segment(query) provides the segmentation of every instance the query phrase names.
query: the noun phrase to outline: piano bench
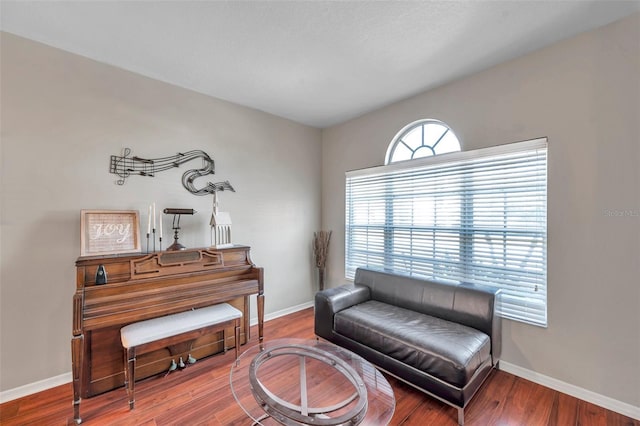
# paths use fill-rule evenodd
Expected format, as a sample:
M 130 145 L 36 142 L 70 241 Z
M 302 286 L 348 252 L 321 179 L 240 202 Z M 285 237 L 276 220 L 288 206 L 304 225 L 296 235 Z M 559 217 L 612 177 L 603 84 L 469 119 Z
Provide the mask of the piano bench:
M 237 361 L 239 355 L 240 329 L 242 312 L 226 303 L 178 313 L 129 324 L 120 330 L 122 344 L 124 351 L 124 363 L 125 385 L 129 398 L 129 407 L 133 410 L 135 400 L 134 396 L 135 380 L 136 355 L 139 355 L 195 339 L 205 334 L 223 331 L 223 348 L 226 353 L 226 335 L 225 328 L 233 325 L 235 334 L 235 356 Z

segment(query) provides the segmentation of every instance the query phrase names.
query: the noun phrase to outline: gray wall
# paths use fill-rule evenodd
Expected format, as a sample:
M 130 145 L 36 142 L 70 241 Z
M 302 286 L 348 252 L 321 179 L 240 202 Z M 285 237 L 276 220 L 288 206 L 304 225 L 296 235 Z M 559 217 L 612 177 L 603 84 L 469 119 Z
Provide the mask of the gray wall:
M 640 406 L 640 65 L 640 14 L 631 17 L 374 112 L 323 132 L 322 228 L 334 230 L 327 281 L 333 286 L 344 283 L 344 171 L 383 164 L 388 143 L 403 126 L 420 118 L 436 118 L 448 123 L 456 133 L 464 150 L 468 150 L 546 136 L 549 142 L 548 219 L 548 329 L 505 320 L 503 359 L 513 364 L 635 406 Z
M 131 176 L 123 187 L 115 184 L 116 176 L 108 172 L 110 155 L 120 154 L 123 147 L 130 147 L 135 155 L 152 158 L 198 148 L 210 154 L 216 163 L 216 175 L 196 180 L 198 188 L 208 181 L 230 180 L 238 192 L 220 194 L 221 210 L 232 213 L 234 242 L 252 246 L 252 261 L 265 268 L 266 314 L 311 301 L 315 284 L 311 255 L 311 238 L 320 225 L 321 137 L 320 130 L 198 94 L 4 33 L 1 37 L 1 93 L 2 131 L 0 291 L 0 390 L 6 390 L 70 372 L 71 302 L 75 287 L 74 263 L 80 252 L 80 209 L 137 209 L 146 228 L 147 205 L 155 200 L 158 209 L 169 207 L 196 208 L 198 214 L 181 218 L 181 242 L 190 248 L 210 245 L 209 219 L 212 209 L 212 197 L 195 197 L 182 187 L 180 177 L 186 169 L 202 167 L 199 160 L 151 178 Z M 170 217 L 164 217 L 165 241 L 171 225 Z

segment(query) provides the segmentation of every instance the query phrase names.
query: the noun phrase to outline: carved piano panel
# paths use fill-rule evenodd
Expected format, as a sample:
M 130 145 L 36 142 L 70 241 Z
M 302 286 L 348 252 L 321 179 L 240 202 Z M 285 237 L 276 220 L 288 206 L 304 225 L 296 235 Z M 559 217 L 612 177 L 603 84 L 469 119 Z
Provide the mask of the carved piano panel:
M 224 302 L 229 303 L 243 312 L 243 323 L 240 340 L 243 345 L 249 338 L 249 295 L 257 294 L 259 334 L 262 339 L 264 309 L 263 270 L 253 264 L 246 245 L 222 249 L 201 249 L 120 256 L 79 258 L 76 263 L 77 273 L 77 287 L 73 299 L 73 323 L 72 356 L 74 387 L 74 406 L 79 410 L 80 397 L 89 397 L 124 385 L 123 355 L 119 332 L 122 327 L 133 322 Z M 137 361 L 136 378 L 147 377 L 167 370 L 172 359 L 191 354 L 198 359 L 223 351 L 222 332 L 200 337 L 195 341 L 143 355 Z M 102 264 L 107 274 L 107 284 L 95 284 L 96 270 Z M 227 348 L 236 345 L 231 327 L 227 332 Z

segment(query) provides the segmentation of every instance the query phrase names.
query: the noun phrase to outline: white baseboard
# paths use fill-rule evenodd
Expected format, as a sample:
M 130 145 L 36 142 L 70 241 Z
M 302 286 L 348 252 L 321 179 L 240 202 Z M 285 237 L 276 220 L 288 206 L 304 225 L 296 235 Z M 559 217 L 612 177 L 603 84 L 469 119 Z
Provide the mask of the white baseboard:
M 314 301 L 305 302 L 305 303 L 288 308 L 265 315 L 265 321 L 269 321 L 292 313 L 309 308 L 314 306 Z M 250 319 L 250 325 L 253 326 L 258 324 L 257 317 Z
M 70 371 L 57 376 L 31 383 L 12 389 L 6 391 L 0 392 L 0 403 L 6 402 L 26 396 L 52 388 L 58 386 L 72 382 L 72 375 Z
M 4 391 L 0 392 L 0 403 L 6 402 L 36 393 L 61 385 L 69 383 L 72 381 L 72 376 L 71 371 L 60 375 Z M 265 315 L 265 321 L 267 321 L 293 313 L 314 306 L 312 301 Z M 257 325 L 257 317 L 249 320 L 251 325 Z
M 588 390 L 559 380 L 536 372 L 501 360 L 499 369 L 552 389 L 588 402 L 635 419 L 640 421 L 640 408 Z

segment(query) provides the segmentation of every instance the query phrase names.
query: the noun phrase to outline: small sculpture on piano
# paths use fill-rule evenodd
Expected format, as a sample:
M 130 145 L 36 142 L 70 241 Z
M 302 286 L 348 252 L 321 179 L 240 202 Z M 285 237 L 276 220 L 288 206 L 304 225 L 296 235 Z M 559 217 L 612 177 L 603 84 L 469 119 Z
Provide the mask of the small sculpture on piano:
M 104 265 L 100 264 L 97 269 L 96 271 L 95 284 L 97 285 L 106 284 L 107 282 L 107 274 Z

